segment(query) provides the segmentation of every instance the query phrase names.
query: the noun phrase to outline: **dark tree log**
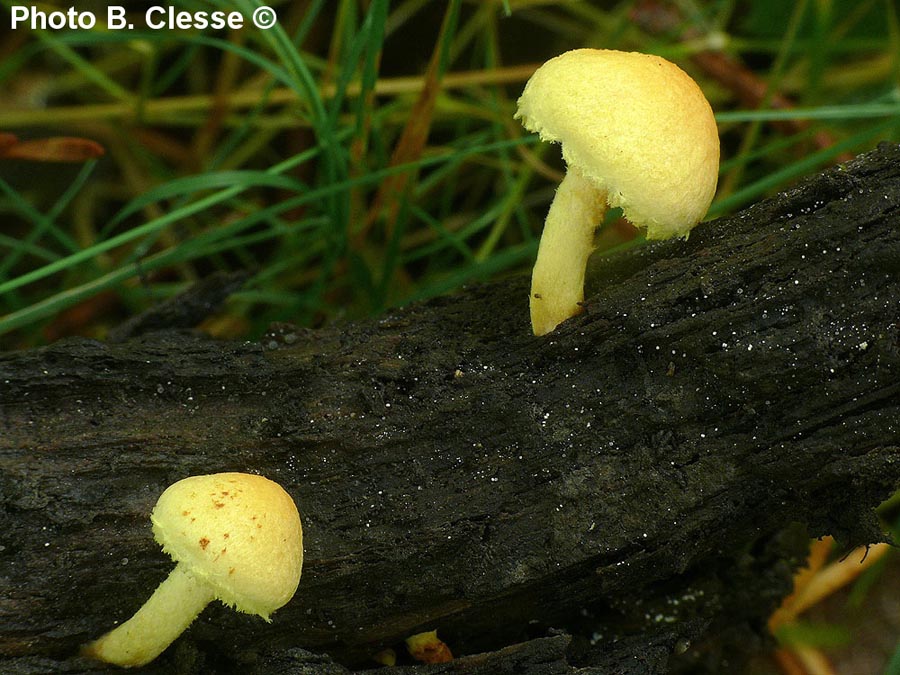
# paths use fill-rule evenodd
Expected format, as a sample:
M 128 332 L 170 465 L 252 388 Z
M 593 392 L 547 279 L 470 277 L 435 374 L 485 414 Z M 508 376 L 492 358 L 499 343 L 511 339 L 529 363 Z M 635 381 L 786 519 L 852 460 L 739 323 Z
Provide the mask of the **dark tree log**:
M 79 646 L 132 615 L 173 566 L 151 537 L 148 513 L 165 486 L 187 475 L 232 470 L 261 472 L 285 485 L 304 514 L 306 563 L 298 595 L 267 624 L 214 603 L 148 672 L 337 672 L 367 664 L 369 655 L 419 630 L 436 628 L 457 654 L 495 653 L 459 661 L 459 672 L 475 673 L 484 659 L 525 658 L 516 673 L 623 673 L 644 658 L 641 672 L 663 672 L 679 659 L 715 659 L 696 644 L 759 643 L 766 616 L 789 587 L 791 570 L 808 535 L 837 534 L 849 545 L 881 538 L 871 509 L 900 484 L 900 147 L 887 145 L 740 214 L 699 226 L 687 241 L 663 242 L 597 263 L 593 276 L 600 286 L 582 314 L 543 339 L 529 335 L 525 279 L 482 286 L 368 321 L 311 331 L 282 326 L 259 342 L 225 343 L 175 331 L 138 335 L 113 344 L 77 339 L 0 357 L 0 666 L 3 672 L 87 672 L 93 665 L 76 657 Z M 539 640 L 553 626 L 573 634 Z

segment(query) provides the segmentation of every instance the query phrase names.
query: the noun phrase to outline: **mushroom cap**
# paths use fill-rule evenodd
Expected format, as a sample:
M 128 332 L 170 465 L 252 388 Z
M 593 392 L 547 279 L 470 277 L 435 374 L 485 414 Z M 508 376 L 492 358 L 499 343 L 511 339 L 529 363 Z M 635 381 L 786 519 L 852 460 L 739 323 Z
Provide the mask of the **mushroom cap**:
M 189 477 L 173 484 L 161 495 L 151 515 L 154 535 L 157 541 L 172 558 L 189 569 L 194 576 L 211 587 L 219 600 L 243 612 L 258 614 L 267 620 L 271 613 L 288 602 L 295 592 L 300 580 L 303 557 L 301 520 L 293 500 L 280 485 L 261 476 L 241 473 L 221 473 Z
M 517 115 L 527 130 L 539 133 L 542 140 L 561 143 L 563 156 L 568 165 L 576 167 L 599 188 L 607 192 L 608 205 L 622 208 L 626 217 L 636 226 L 646 227 L 649 240 L 685 235 L 705 215 L 714 195 L 718 178 L 719 138 L 713 113 L 698 84 L 676 65 L 656 55 L 609 50 L 579 49 L 565 53 L 544 63 L 531 77 L 518 101 Z

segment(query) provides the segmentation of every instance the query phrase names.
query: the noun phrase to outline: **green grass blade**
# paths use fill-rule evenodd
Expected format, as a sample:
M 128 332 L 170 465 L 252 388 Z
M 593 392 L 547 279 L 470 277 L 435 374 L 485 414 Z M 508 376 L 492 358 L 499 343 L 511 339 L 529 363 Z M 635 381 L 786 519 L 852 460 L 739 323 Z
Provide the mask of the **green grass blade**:
M 714 115 L 719 123 L 731 122 L 801 120 L 853 120 L 884 117 L 900 117 L 900 101 L 893 103 L 873 103 L 832 106 L 825 106 L 814 108 L 795 108 L 779 110 L 746 110 L 721 112 Z
M 302 192 L 309 188 L 295 179 L 279 174 L 275 174 L 264 171 L 236 170 L 230 171 L 213 172 L 179 178 L 157 186 L 129 202 L 115 217 L 111 224 L 115 225 L 151 204 L 172 198 L 188 196 L 212 189 L 226 187 L 242 191 L 254 187 L 263 187 L 278 188 L 295 192 Z

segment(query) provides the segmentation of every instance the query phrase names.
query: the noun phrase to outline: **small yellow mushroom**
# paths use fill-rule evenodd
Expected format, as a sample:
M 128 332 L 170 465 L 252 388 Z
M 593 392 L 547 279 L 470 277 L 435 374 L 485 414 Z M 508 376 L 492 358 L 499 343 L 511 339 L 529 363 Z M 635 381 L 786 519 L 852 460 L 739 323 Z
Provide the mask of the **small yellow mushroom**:
M 453 656 L 448 646 L 437 637 L 437 631 L 424 632 L 413 635 L 406 639 L 407 648 L 411 656 L 416 660 L 420 662 L 429 664 L 436 663 L 445 663 L 453 660 Z
M 281 486 L 261 476 L 241 473 L 223 473 L 189 477 L 170 486 L 160 497 L 151 515 L 155 539 L 177 563 L 175 569 L 131 619 L 82 649 L 85 656 L 126 667 L 145 665 L 158 656 L 191 624 L 208 603 L 216 598 L 242 612 L 256 614 L 269 621 L 269 615 L 292 599 L 300 580 L 303 558 L 301 521 L 293 500 Z
M 609 50 L 579 49 L 565 53 L 544 63 L 527 82 L 515 115 L 529 131 L 537 132 L 543 141 L 559 143 L 568 168 L 547 215 L 532 276 L 530 307 L 534 335 L 543 335 L 581 311 L 586 263 L 594 248 L 594 234 L 609 207 L 622 207 L 625 217 L 635 226 L 646 228 L 648 240 L 685 236 L 707 212 L 717 186 L 719 154 L 718 132 L 711 108 L 697 84 L 678 66 L 656 55 Z

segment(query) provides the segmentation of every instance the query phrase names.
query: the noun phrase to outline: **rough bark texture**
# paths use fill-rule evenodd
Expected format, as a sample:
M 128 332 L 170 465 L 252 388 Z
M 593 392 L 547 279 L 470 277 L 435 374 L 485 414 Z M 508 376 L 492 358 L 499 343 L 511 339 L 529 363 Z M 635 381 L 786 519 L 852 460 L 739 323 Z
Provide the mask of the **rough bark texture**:
M 529 335 L 525 278 L 483 286 L 367 321 L 314 331 L 281 326 L 259 342 L 223 343 L 180 332 L 157 332 L 106 343 L 71 338 L 41 349 L 0 355 L 0 670 L 6 673 L 89 673 L 96 665 L 77 658 L 78 647 L 133 614 L 173 566 L 150 536 L 149 512 L 165 486 L 187 475 L 232 470 L 260 472 L 284 484 L 304 516 L 306 562 L 298 595 L 268 623 L 214 604 L 147 672 L 341 673 L 373 665 L 368 656 L 420 630 L 436 628 L 457 654 L 493 653 L 460 660 L 455 666 L 408 667 L 400 673 L 648 673 L 687 668 L 721 670 L 727 645 L 759 646 L 766 616 L 789 586 L 791 569 L 808 535 L 837 534 L 849 545 L 880 538 L 871 509 L 900 484 L 900 301 L 900 147 L 885 146 L 740 214 L 699 226 L 687 242 L 671 240 L 598 262 L 592 278 L 602 280 L 583 314 L 542 339 Z

